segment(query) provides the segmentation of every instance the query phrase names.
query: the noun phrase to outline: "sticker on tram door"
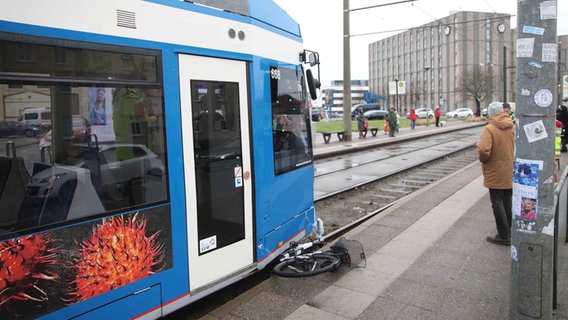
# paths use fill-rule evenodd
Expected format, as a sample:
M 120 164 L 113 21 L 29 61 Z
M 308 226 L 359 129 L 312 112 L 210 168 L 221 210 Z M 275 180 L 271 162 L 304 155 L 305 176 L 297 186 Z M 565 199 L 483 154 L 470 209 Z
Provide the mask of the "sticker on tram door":
M 217 248 L 217 242 L 216 235 L 200 240 L 200 246 L 199 244 L 200 252 L 201 253 L 203 253 Z
M 235 187 L 237 188 L 243 186 L 242 173 L 242 167 L 238 166 L 234 168 Z

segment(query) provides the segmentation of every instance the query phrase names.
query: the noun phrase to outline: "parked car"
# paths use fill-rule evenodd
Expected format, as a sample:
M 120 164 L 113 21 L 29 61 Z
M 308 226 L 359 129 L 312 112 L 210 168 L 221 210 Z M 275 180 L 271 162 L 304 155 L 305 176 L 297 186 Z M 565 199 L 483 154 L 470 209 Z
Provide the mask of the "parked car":
M 25 108 L 21 113 L 19 120 L 22 124 L 31 125 L 37 126 L 45 128 L 51 128 L 51 118 L 52 116 L 50 108 L 39 107 L 41 108 Z
M 447 113 L 446 114 L 446 118 L 450 118 L 467 117 L 473 117 L 474 113 L 473 113 L 472 109 L 468 108 L 458 108 L 454 110 Z
M 380 110 L 380 105 L 378 104 L 357 104 L 351 108 L 351 118 L 354 119 L 357 114 L 359 109 L 363 109 L 363 113 L 364 113 L 371 110 Z
M 376 119 L 383 120 L 384 118 L 388 113 L 388 111 L 384 110 L 371 110 L 364 113 L 364 117 L 370 120 L 374 120 Z
M 516 111 L 516 103 L 512 102 L 508 102 L 511 107 L 511 111 L 514 112 Z M 488 108 L 484 108 L 483 110 L 482 108 L 481 115 L 484 116 L 488 116 Z M 496 103 L 500 103 L 502 102 L 498 102 Z M 491 102 L 494 103 L 496 102 Z
M 430 119 L 434 117 L 434 113 L 432 109 L 430 108 L 419 108 L 415 110 L 415 112 L 418 118 L 426 118 L 426 117 L 430 118 Z M 409 118 L 410 114 L 408 113 L 407 112 L 406 117 Z
M 339 119 L 343 119 L 343 114 L 341 113 L 332 113 L 330 116 L 331 119 L 333 120 L 333 119 L 337 120 Z
M 137 179 L 142 178 L 147 175 L 162 177 L 165 171 L 163 163 L 156 154 L 144 145 L 138 144 L 118 144 L 106 145 L 102 144 L 99 148 L 95 161 L 98 168 L 94 169 L 90 167 L 91 163 L 82 158 L 72 166 L 66 165 L 45 165 L 43 169 L 38 171 L 30 180 L 27 186 L 27 190 L 28 196 L 38 198 L 47 197 L 58 197 L 61 190 L 67 190 L 64 186 L 70 183 L 76 183 L 77 177 L 83 175 L 90 170 L 95 170 L 100 172 L 101 182 L 104 191 L 122 188 Z M 83 144 L 77 147 L 85 147 Z M 86 148 L 85 153 L 90 152 Z
M 20 135 L 24 135 L 28 137 L 35 137 L 39 135 L 41 131 L 39 127 L 31 125 L 23 124 L 16 121 L 0 121 L 0 136 Z
M 321 107 L 313 107 L 310 109 L 311 117 L 312 121 L 315 121 L 316 122 L 321 120 L 322 118 L 323 108 Z
M 488 107 L 484 108 L 481 112 L 481 115 L 484 116 L 488 116 Z M 496 101 L 492 102 L 488 105 L 494 104 L 492 103 L 497 103 L 502 104 L 502 102 Z M 514 107 L 512 109 L 514 112 Z M 514 106 L 514 103 L 513 104 Z
M 164 172 L 164 166 L 162 160 L 146 146 L 141 144 L 116 144 L 112 145 L 100 145 L 99 158 L 101 166 L 101 173 L 103 185 L 110 185 L 118 183 L 125 183 L 135 178 L 148 174 L 156 176 L 162 176 Z M 78 166 L 84 166 L 79 163 Z

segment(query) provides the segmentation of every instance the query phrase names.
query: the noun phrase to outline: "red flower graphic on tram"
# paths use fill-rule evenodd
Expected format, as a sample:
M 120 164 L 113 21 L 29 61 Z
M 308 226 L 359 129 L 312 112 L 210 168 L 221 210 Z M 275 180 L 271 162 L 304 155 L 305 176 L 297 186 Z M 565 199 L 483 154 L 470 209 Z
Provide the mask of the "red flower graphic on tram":
M 44 302 L 48 300 L 48 296 L 42 287 L 44 281 L 52 281 L 58 277 L 52 272 L 48 270 L 56 264 L 56 249 L 51 248 L 53 241 L 51 233 L 44 233 L 26 236 L 18 239 L 9 240 L 0 243 L 0 305 L 1 309 L 8 310 L 15 313 L 15 303 L 19 301 L 29 301 Z
M 73 267 L 76 271 L 76 277 L 72 284 L 74 288 L 72 294 L 75 298 L 75 302 L 84 300 L 146 277 L 160 271 L 163 258 L 163 246 L 157 242 L 158 232 L 150 236 L 146 236 L 146 220 L 139 221 L 137 213 L 127 220 L 122 217 L 113 217 L 104 219 L 102 223 L 94 228 L 89 238 L 82 241 L 78 254 L 80 261 Z

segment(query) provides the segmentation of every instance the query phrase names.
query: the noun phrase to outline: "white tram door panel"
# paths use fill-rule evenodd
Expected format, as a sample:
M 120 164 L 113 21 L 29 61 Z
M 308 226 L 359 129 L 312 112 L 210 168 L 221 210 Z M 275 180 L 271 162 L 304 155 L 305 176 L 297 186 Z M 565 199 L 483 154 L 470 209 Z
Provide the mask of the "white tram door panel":
M 251 179 L 244 179 L 251 171 L 248 112 L 247 63 L 240 61 L 185 55 L 179 55 L 180 71 L 181 109 L 188 238 L 190 290 L 193 291 L 221 279 L 246 267 L 253 263 L 253 212 Z

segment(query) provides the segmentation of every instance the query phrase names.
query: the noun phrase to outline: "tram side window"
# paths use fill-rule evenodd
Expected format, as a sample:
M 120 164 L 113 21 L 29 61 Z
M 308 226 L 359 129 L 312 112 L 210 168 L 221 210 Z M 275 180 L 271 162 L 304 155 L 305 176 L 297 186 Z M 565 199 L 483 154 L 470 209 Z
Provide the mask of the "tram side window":
M 311 163 L 311 141 L 309 137 L 309 123 L 305 84 L 302 71 L 298 66 L 294 69 L 275 67 L 271 67 L 270 70 L 271 77 L 270 82 L 271 91 L 272 113 L 273 144 L 274 154 L 275 174 L 278 175 L 290 171 L 307 164 Z
M 66 83 L 46 82 L 28 80 L 18 89 L 13 88 L 11 79 L 2 79 L 2 68 L 16 69 L 26 78 L 23 65 L 13 66 L 9 63 L 20 63 L 15 59 L 0 67 L 0 96 L 23 96 L 32 98 L 31 107 L 22 107 L 21 103 L 6 102 L 6 113 L 0 116 L 0 120 L 17 124 L 9 131 L 0 128 L 0 238 L 14 232 L 21 232 L 30 228 L 103 214 L 110 211 L 132 210 L 146 204 L 164 201 L 168 199 L 163 98 L 161 87 L 157 85 L 116 84 L 103 86 L 83 80 L 81 84 L 71 85 Z M 26 124 L 22 115 L 35 110 L 43 110 L 41 123 Z M 98 55 L 109 60 L 105 65 L 122 69 L 122 61 L 115 61 L 116 53 L 107 56 L 103 51 Z M 47 54 L 44 46 L 30 46 L 37 49 L 43 58 Z M 29 78 L 33 78 L 34 65 L 29 63 Z M 9 51 L 9 46 L 0 46 L 1 50 Z M 0 52 L 4 57 L 9 56 L 8 52 Z M 134 62 L 148 59 L 133 58 Z M 74 69 L 71 73 L 85 74 Z

